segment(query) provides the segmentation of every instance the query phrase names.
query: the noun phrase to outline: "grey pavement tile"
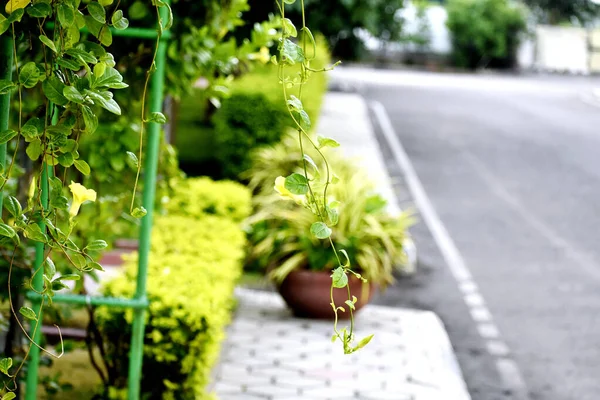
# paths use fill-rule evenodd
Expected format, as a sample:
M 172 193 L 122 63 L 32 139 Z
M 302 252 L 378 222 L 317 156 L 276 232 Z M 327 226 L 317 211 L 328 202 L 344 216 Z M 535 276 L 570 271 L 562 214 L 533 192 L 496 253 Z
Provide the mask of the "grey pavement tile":
M 275 380 L 271 377 L 264 376 L 258 375 L 254 375 L 251 373 L 233 373 L 225 371 L 221 371 L 219 379 L 219 382 L 223 382 L 231 384 L 239 385 L 243 388 L 248 388 L 249 386 L 256 385 L 273 384 L 271 383 Z
M 356 395 L 356 391 L 352 389 L 344 388 L 320 388 L 316 389 L 310 389 L 303 391 L 303 395 L 308 399 L 315 400 L 345 400 L 354 399 Z
M 380 391 L 359 392 L 356 399 L 365 400 L 420 400 L 410 393 L 406 393 L 386 391 L 378 390 Z M 446 400 L 446 398 L 441 397 L 436 400 Z M 438 392 L 438 396 L 440 395 Z
M 248 393 L 261 395 L 271 397 L 295 396 L 300 394 L 300 387 L 294 387 L 274 385 L 252 385 L 247 388 Z
M 213 390 L 215 392 L 219 394 L 219 395 L 236 394 L 242 392 L 242 387 L 240 384 L 221 381 L 219 381 L 214 385 Z
M 268 400 L 270 398 L 269 397 L 247 393 L 241 393 L 237 394 L 218 395 L 219 400 L 260 400 L 260 399 L 264 400 Z
M 455 361 L 442 324 L 433 313 L 367 305 L 357 318 L 357 339 L 375 332 L 375 337 L 368 347 L 350 356 L 342 354 L 339 343 L 331 344 L 331 323 L 326 321 L 314 321 L 292 318 L 277 294 L 236 289 L 241 306 L 230 329 L 222 352 L 220 371 L 216 375 L 216 393 L 251 400 L 256 398 L 273 399 L 341 400 L 345 399 L 410 400 L 468 400 L 459 370 L 452 370 Z M 462 391 L 466 394 L 462 397 L 453 395 Z M 231 390 L 240 390 L 237 395 Z

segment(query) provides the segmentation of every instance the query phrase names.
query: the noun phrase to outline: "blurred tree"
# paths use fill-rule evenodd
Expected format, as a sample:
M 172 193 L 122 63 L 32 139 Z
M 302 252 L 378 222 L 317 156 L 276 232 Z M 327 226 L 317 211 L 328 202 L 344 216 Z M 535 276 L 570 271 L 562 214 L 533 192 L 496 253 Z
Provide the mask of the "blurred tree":
M 524 0 L 525 3 L 540 15 L 545 23 L 553 24 L 558 24 L 562 22 L 576 20 L 583 24 L 587 23 L 600 16 L 600 6 L 595 0 Z
M 383 41 L 392 42 L 400 40 L 402 29 L 402 21 L 397 18 L 398 11 L 404 6 L 404 0 L 304 0 L 307 24 L 314 33 L 320 32 L 327 38 L 333 54 L 336 58 L 349 59 L 356 59 L 360 57 L 364 49 L 363 39 L 359 35 L 359 29 L 367 30 L 373 37 Z M 244 14 L 244 19 L 248 22 L 260 21 L 266 19 L 268 14 L 276 11 L 275 1 L 255 0 L 249 0 L 250 11 Z M 300 2 L 296 0 L 296 3 L 287 7 L 285 12 L 295 21 L 300 21 Z
M 500 68 L 511 68 L 514 64 L 517 50 L 522 34 L 526 29 L 526 25 L 524 8 L 510 0 L 449 0 L 447 5 L 448 15 L 447 24 L 451 36 L 453 52 L 453 60 L 456 65 L 463 68 L 473 69 L 485 67 Z

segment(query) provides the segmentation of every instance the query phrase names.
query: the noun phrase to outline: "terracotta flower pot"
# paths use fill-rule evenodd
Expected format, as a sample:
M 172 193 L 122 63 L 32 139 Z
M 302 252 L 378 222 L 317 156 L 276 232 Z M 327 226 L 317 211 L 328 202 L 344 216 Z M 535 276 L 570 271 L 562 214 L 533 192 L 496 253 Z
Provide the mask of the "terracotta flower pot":
M 330 291 L 331 281 L 330 272 L 318 271 L 297 270 L 290 273 L 278 288 L 279 292 L 295 316 L 304 318 L 325 319 L 334 319 L 334 313 L 331 306 Z M 349 283 L 351 294 L 357 297 L 358 301 L 355 305 L 355 312 L 359 310 L 371 300 L 375 287 L 372 283 L 364 283 L 354 276 L 349 276 Z M 345 308 L 347 312 L 338 312 L 338 318 L 343 319 L 350 319 L 350 313 L 345 302 L 348 298 L 347 288 L 340 289 L 334 288 L 333 293 L 335 304 Z

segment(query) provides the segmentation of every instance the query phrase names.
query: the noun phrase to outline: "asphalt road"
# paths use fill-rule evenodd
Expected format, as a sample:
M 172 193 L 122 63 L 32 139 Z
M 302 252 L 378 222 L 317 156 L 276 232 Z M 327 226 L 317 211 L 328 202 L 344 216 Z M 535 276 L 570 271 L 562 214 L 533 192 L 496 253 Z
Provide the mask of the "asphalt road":
M 596 106 L 592 91 L 600 82 L 596 79 L 560 77 L 509 77 L 453 75 L 344 69 L 334 74 L 334 81 L 347 83 L 361 91 L 368 100 L 376 100 L 382 103 L 432 202 L 466 262 L 525 381 L 531 400 L 600 400 L 600 101 Z M 425 224 L 420 224 L 412 230 L 420 252 L 420 269 L 415 277 L 402 280 L 377 300 L 381 303 L 430 309 L 438 313 L 446 325 L 474 400 L 513 400 L 513 395 L 503 383 L 469 313 L 462 296 Z M 382 140 L 382 146 L 390 172 L 399 182 L 397 188 L 404 205 L 410 204 L 402 184 L 402 174 Z

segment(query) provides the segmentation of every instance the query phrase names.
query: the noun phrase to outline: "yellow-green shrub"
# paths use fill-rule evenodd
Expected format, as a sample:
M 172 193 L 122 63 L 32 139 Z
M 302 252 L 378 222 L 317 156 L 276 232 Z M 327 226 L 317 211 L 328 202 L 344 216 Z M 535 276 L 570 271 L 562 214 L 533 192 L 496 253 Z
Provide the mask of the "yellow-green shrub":
M 157 217 L 154 225 L 148 273 L 148 299 L 150 303 L 147 318 L 143 364 L 142 392 L 145 399 L 180 400 L 202 400 L 211 398 L 205 391 L 212 368 L 218 356 L 225 328 L 229 321 L 234 303 L 233 290 L 242 270 L 242 261 L 244 254 L 245 236 L 237 222 L 246 216 L 250 208 L 250 197 L 248 190 L 235 183 L 213 182 L 205 178 L 185 181 L 181 184 L 169 207 L 170 214 Z M 128 373 L 132 310 L 104 309 L 98 312 L 97 322 L 104 338 L 108 362 L 113 368 L 112 394 L 122 393 Z M 131 297 L 135 289 L 135 276 L 137 272 L 137 261 L 134 257 L 126 263 L 126 274 L 107 283 L 103 288 L 104 296 Z M 206 215 L 208 211 L 216 215 Z
M 182 179 L 181 182 L 174 185 L 174 191 L 171 197 L 165 200 L 163 206 L 166 211 L 169 215 L 179 215 L 193 217 L 200 217 L 207 214 L 226 217 L 239 223 L 251 213 L 251 194 L 246 188 L 238 183 L 230 181 L 214 181 L 207 177 Z

